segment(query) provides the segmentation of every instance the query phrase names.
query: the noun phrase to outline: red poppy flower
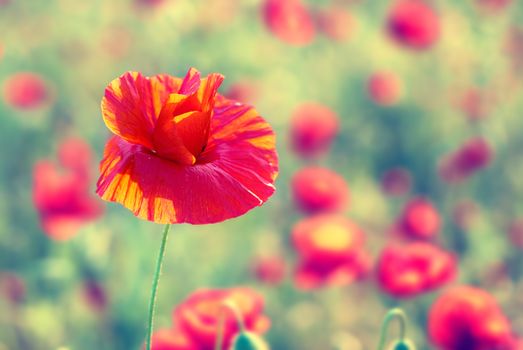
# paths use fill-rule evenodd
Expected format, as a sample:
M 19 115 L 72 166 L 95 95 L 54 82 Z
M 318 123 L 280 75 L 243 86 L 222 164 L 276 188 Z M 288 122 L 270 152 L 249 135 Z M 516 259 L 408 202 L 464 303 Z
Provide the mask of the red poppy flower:
M 398 0 L 392 7 L 388 16 L 387 26 L 389 33 L 394 40 L 403 45 L 410 48 L 420 50 L 427 49 L 433 45 L 440 37 L 440 19 L 433 9 L 422 0 Z
M 44 79 L 38 74 L 26 72 L 22 72 L 11 75 L 4 83 L 4 100 L 11 107 L 23 110 L 27 110 L 36 109 L 45 105 L 49 100 L 51 96 L 49 88 Z
M 152 337 L 151 344 L 151 350 L 202 350 L 197 344 L 195 344 L 188 334 L 176 327 L 169 329 L 161 329 L 154 332 Z
M 261 334 L 268 330 L 270 323 L 269 319 L 263 314 L 264 302 L 263 297 L 251 289 L 247 288 L 233 288 L 229 289 L 200 290 L 195 292 L 174 310 L 173 316 L 174 324 L 179 326 L 197 345 L 199 350 L 213 350 L 215 344 L 221 319 L 225 316 L 224 329 L 224 348 L 228 348 L 233 337 L 237 334 L 239 330 L 236 319 L 229 309 L 223 307 L 224 302 L 229 301 L 234 304 L 243 320 L 247 330 L 256 333 Z
M 303 103 L 295 109 L 291 120 L 290 131 L 291 145 L 293 150 L 299 155 L 306 158 L 321 155 L 328 151 L 335 137 L 339 130 L 339 117 L 329 108 L 317 103 Z
M 437 210 L 429 200 L 421 197 L 416 197 L 409 201 L 404 208 L 400 221 L 401 230 L 405 233 L 415 238 L 420 238 L 425 239 L 434 237 L 438 232 L 440 228 L 440 216 Z
M 356 23 L 354 18 L 351 13 L 344 8 L 343 7 L 334 5 L 319 12 L 317 16 L 318 27 L 321 32 L 332 40 L 343 42 L 349 40 L 355 31 Z
M 50 238 L 58 240 L 65 240 L 71 237 L 86 223 L 99 217 L 103 211 L 101 203 L 97 198 L 90 195 L 90 183 L 91 179 L 89 172 L 91 165 L 91 152 L 89 146 L 82 140 L 71 139 L 62 143 L 59 148 L 59 158 L 63 170 L 52 162 L 44 160 L 37 163 L 34 169 L 33 202 L 38 212 L 43 230 Z
M 454 279 L 456 272 L 456 262 L 454 257 L 449 253 L 433 245 L 426 243 L 412 243 L 403 245 L 392 244 L 386 247 L 381 253 L 377 267 L 378 280 L 382 289 L 386 292 L 396 297 L 402 298 L 407 297 L 412 297 L 438 288 Z
M 274 192 L 274 181 L 277 174 L 277 158 L 274 133 L 271 128 L 252 107 L 228 100 L 217 94 L 217 90 L 224 77 L 218 74 L 212 74 L 202 80 L 198 71 L 191 69 L 183 80 L 166 75 L 159 75 L 149 78 L 135 72 L 126 73 L 108 86 L 102 101 L 102 112 L 107 127 L 115 134 L 106 145 L 97 192 L 103 199 L 120 203 L 140 218 L 160 223 L 181 223 L 202 224 L 218 222 L 241 215 L 254 207 L 262 205 Z
M 375 104 L 383 106 L 391 106 L 397 104 L 401 97 L 402 93 L 402 83 L 398 76 L 392 72 L 383 71 L 377 72 L 371 75 L 368 81 L 368 86 L 367 86 L 369 97 Z
M 295 173 L 291 180 L 291 187 L 294 200 L 299 209 L 306 213 L 310 214 L 322 212 L 335 212 L 344 210 L 347 206 L 349 201 L 349 188 L 344 178 L 329 169 L 316 167 L 307 167 Z
M 467 141 L 457 150 L 443 157 L 439 164 L 439 174 L 442 179 L 449 183 L 459 183 L 464 181 L 479 171 L 487 167 L 491 163 L 493 156 L 493 152 L 488 142 L 484 139 L 480 137 L 476 137 Z
M 299 46 L 303 46 L 312 42 L 315 36 L 315 32 L 314 21 L 308 8 L 299 0 L 265 0 L 262 11 L 265 23 L 268 28 L 275 36 L 291 45 Z
M 513 337 L 510 324 L 492 296 L 485 291 L 478 288 L 467 286 L 459 286 L 451 289 L 443 293 L 432 305 L 429 313 L 428 330 L 433 343 L 442 349 L 449 350 L 512 350 L 511 345 Z
M 301 220 L 292 228 L 292 241 L 299 257 L 299 261 L 295 276 L 295 281 L 298 288 L 307 289 L 315 288 L 325 285 L 345 285 L 366 275 L 370 266 L 370 259 L 368 254 L 364 249 L 364 234 L 358 226 L 351 221 L 341 216 L 333 215 L 320 215 Z
M 270 256 L 268 257 L 260 257 L 255 259 L 252 265 L 252 271 L 254 276 L 260 281 L 267 284 L 274 285 L 279 284 L 283 280 L 285 276 L 286 264 L 284 259 L 280 256 Z
M 410 191 L 412 181 L 410 173 L 408 170 L 401 168 L 393 168 L 384 173 L 381 182 L 382 188 L 384 192 L 388 195 L 393 196 L 401 196 L 406 194 Z

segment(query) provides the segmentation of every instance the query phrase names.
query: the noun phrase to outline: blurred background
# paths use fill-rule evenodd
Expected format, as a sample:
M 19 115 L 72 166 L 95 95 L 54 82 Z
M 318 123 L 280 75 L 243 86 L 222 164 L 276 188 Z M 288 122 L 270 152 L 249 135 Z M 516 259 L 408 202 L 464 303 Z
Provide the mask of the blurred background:
M 226 75 L 220 94 L 253 105 L 275 130 L 280 163 L 276 194 L 264 205 L 239 218 L 214 225 L 175 225 L 172 229 L 159 291 L 156 327 L 170 327 L 172 308 L 200 287 L 251 286 L 265 298 L 265 313 L 273 323 L 265 338 L 274 350 L 376 349 L 381 320 L 388 307 L 403 306 L 410 318 L 409 335 L 421 349 L 437 349 L 426 327 L 433 302 L 449 285 L 473 285 L 491 294 L 510 323 L 512 334 L 523 333 L 523 180 L 523 6 L 519 0 L 414 1 L 362 0 L 116 0 L 112 1 L 30 0 L 0 0 L 0 119 L 0 349 L 138 349 L 143 341 L 151 279 L 162 227 L 136 219 L 126 208 L 103 202 L 94 193 L 100 159 L 109 133 L 101 118 L 100 103 L 106 84 L 130 69 L 151 76 L 162 72 L 181 77 L 193 66 L 205 74 L 216 72 Z M 336 215 L 348 219 L 361 230 L 363 258 L 349 258 L 354 274 L 340 281 L 326 276 L 339 267 L 337 263 L 315 270 L 322 281 L 311 285 L 301 280 L 298 265 L 306 260 L 293 237 L 296 226 L 314 215 Z M 410 262 L 419 275 L 399 291 L 386 282 L 397 274 L 392 261 L 382 258 L 384 247 L 397 243 L 403 247 L 416 241 L 436 247 L 445 257 L 446 272 L 425 283 L 427 263 Z M 67 171 L 81 163 L 91 187 L 80 195 Z M 302 180 L 298 175 L 306 169 L 314 172 Z

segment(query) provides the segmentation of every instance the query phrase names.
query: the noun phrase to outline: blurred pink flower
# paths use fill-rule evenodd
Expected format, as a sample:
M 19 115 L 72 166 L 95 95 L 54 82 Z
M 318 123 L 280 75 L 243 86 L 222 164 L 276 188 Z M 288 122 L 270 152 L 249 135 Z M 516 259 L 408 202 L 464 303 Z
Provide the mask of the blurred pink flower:
M 484 138 L 476 137 L 466 141 L 459 149 L 442 157 L 438 166 L 439 176 L 445 181 L 449 183 L 461 183 L 479 171 L 482 170 L 491 164 L 493 156 L 493 152 L 489 143 Z
M 396 42 L 406 47 L 417 50 L 424 50 L 429 48 L 434 45 L 439 38 L 441 30 L 440 25 L 440 20 L 438 14 L 423 0 L 396 0 L 392 6 L 388 15 L 387 24 L 387 28 L 390 35 Z
M 349 40 L 353 35 L 356 28 L 356 21 L 353 15 L 348 10 L 340 6 L 332 5 L 329 7 L 318 11 L 317 16 L 317 22 L 319 31 L 332 40 L 343 42 Z
M 348 206 L 350 193 L 348 185 L 343 177 L 333 171 L 326 168 L 314 167 L 308 167 L 302 169 L 295 173 L 291 180 L 291 188 L 294 200 L 298 208 L 307 214 L 311 214 L 323 212 L 338 212 L 342 211 Z
M 295 153 L 305 158 L 320 156 L 328 152 L 339 129 L 339 118 L 335 112 L 326 106 L 316 103 L 309 102 L 300 104 L 294 111 L 291 119 L 290 130 L 291 146 Z
M 401 231 L 412 238 L 428 239 L 432 238 L 438 234 L 441 224 L 440 215 L 432 203 L 428 199 L 421 197 L 415 197 L 406 204 L 401 215 L 399 223 Z
M 406 194 L 410 191 L 412 183 L 411 173 L 406 169 L 397 167 L 399 168 L 393 168 L 385 172 L 382 177 L 381 181 L 381 185 L 383 192 L 390 196 L 402 196 Z
M 368 79 L 367 88 L 370 99 L 377 105 L 386 106 L 391 106 L 398 103 L 402 95 L 402 83 L 399 77 L 395 73 L 388 71 L 380 71 L 372 74 Z
M 24 110 L 30 110 L 39 108 L 50 102 L 51 97 L 51 93 L 48 85 L 44 79 L 39 74 L 27 72 L 21 72 L 11 75 L 4 83 L 3 90 L 4 100 L 8 105 L 14 108 Z
M 303 46 L 311 43 L 315 36 L 315 31 L 314 21 L 308 8 L 299 0 L 264 0 L 262 11 L 264 20 L 267 27 L 277 38 L 291 45 L 298 46 Z

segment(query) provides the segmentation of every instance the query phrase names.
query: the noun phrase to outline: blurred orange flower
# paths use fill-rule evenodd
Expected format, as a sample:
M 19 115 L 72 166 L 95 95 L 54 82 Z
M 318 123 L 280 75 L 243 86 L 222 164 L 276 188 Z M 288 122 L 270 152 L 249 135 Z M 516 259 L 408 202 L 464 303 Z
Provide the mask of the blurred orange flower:
M 216 93 L 224 77 L 218 74 L 212 74 L 202 80 L 197 70 L 191 68 L 183 80 L 169 75 L 158 75 L 150 78 L 136 72 L 129 72 L 111 82 L 107 88 L 102 103 L 103 118 L 108 128 L 115 134 L 106 145 L 97 192 L 105 200 L 117 202 L 129 209 L 138 217 L 159 223 L 181 223 L 202 224 L 218 222 L 241 215 L 254 207 L 262 205 L 274 192 L 274 183 L 278 167 L 274 132 L 252 107 L 228 100 Z

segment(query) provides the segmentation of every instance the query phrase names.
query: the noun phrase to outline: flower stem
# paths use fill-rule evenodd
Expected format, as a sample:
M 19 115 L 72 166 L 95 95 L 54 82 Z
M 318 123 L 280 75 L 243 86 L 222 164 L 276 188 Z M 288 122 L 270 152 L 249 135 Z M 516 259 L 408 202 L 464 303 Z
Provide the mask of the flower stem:
M 158 285 L 160 277 L 162 265 L 165 253 L 165 249 L 170 226 L 168 223 L 163 230 L 162 239 L 158 256 L 155 269 L 152 285 L 151 292 L 151 296 L 149 301 L 148 322 L 147 326 L 146 345 L 146 350 L 151 350 L 151 343 L 153 327 L 153 322 L 156 302 Z
M 400 328 L 399 340 L 404 342 L 406 330 L 406 315 L 402 309 L 398 308 L 395 308 L 388 311 L 384 318 L 381 329 L 380 342 L 379 340 L 378 350 L 384 350 L 385 348 L 389 324 L 392 320 L 396 318 L 399 320 Z

